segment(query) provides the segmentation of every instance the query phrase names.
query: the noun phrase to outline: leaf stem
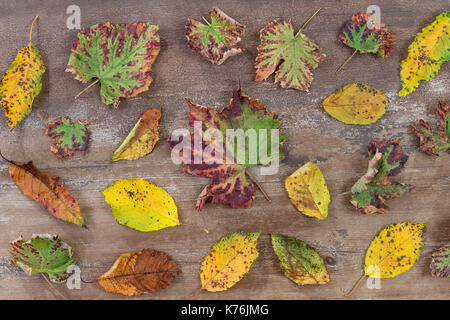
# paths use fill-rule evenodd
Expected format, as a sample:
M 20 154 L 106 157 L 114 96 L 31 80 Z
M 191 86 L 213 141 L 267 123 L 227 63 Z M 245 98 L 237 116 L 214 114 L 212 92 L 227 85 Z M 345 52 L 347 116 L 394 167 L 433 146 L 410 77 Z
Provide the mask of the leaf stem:
M 40 16 L 36 15 L 32 22 L 30 29 L 29 36 L 29 42 L 28 46 L 31 46 L 31 40 L 33 27 L 35 22 L 38 18 Z
M 297 33 L 295 37 L 297 37 L 301 32 L 314 17 L 319 13 L 322 8 L 318 8 L 320 9 L 317 9 L 311 17 L 304 23 L 303 24 Z
M 365 272 L 355 284 L 352 288 L 349 293 L 347 293 L 343 295 L 347 297 L 351 296 L 356 289 L 361 283 L 364 280 L 366 276 Z
M 190 300 L 196 296 L 202 289 L 202 287 L 199 288 L 199 289 L 194 292 L 194 293 L 189 296 L 187 300 Z
M 206 233 L 209 234 L 209 231 L 205 228 L 201 226 L 194 225 L 190 224 L 182 223 L 180 224 L 186 226 L 190 227 L 195 228 L 202 230 Z
M 210 24 L 205 17 L 202 16 L 202 18 L 207 25 L 210 26 Z
M 83 93 L 93 86 L 97 83 L 98 83 L 100 79 L 97 79 L 84 89 L 75 96 L 75 100 L 76 99 Z
M 346 191 L 348 192 L 344 192 L 337 195 L 340 196 L 351 194 L 351 191 Z
M 47 277 L 42 273 L 41 274 L 44 279 L 45 279 L 48 284 L 54 291 L 56 293 L 65 300 L 70 300 L 66 297 L 54 286 L 53 285 Z
M 338 74 L 339 72 L 350 60 L 357 52 L 358 51 L 356 48 L 352 55 L 348 58 L 347 59 L 336 71 L 335 74 Z
M 250 171 L 251 170 L 245 169 L 245 171 L 246 173 L 253 182 L 260 190 L 261 191 L 268 202 L 271 202 L 271 200 L 269 196 L 259 183 L 256 178 Z

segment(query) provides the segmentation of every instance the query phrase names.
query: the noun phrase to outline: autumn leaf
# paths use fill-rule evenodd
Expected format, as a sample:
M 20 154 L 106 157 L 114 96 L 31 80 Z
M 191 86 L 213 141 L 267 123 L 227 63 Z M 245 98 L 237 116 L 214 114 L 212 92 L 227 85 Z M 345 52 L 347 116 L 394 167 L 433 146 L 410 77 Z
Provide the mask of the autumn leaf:
M 31 36 L 34 23 L 39 16 L 35 16 L 30 29 L 29 41 L 28 45 L 19 50 L 15 58 L 2 78 L 0 85 L 0 104 L 4 109 L 8 125 L 11 130 L 31 112 L 34 99 L 39 95 L 42 87 L 42 76 L 46 69 L 41 57 L 39 50 L 31 44 Z
M 383 92 L 369 85 L 360 83 L 351 83 L 339 89 L 329 96 L 323 101 L 323 106 L 326 112 L 336 119 L 347 124 L 351 124 L 364 125 L 373 123 L 383 116 L 388 106 L 388 102 L 387 98 Z
M 409 222 L 401 222 L 394 224 L 388 225 L 373 239 L 366 253 L 365 259 L 364 274 L 349 293 L 345 296 L 350 296 L 365 277 L 367 276 L 380 279 L 387 278 L 392 278 L 397 276 L 412 268 L 421 255 L 421 251 L 424 245 L 423 240 L 426 224 L 422 224 Z
M 441 277 L 450 277 L 450 245 L 446 245 L 436 250 L 432 253 L 430 266 L 432 275 L 434 276 Z
M 38 170 L 34 165 L 32 161 L 26 163 L 11 161 L 6 159 L 0 154 L 3 159 L 9 163 L 9 173 L 12 179 L 25 195 L 38 202 L 42 203 L 49 213 L 58 219 L 75 224 L 81 227 L 86 227 L 85 223 L 76 199 L 71 194 L 69 188 L 63 185 L 58 176 L 53 176 Z
M 190 125 L 194 126 L 196 121 L 200 121 L 202 125 L 201 132 L 196 133 L 204 135 L 209 130 L 219 130 L 225 138 L 223 142 L 223 158 L 218 155 L 206 151 L 214 146 L 212 141 L 204 140 L 200 151 L 197 151 L 194 145 L 195 135 L 183 136 L 176 140 L 169 139 L 169 145 L 173 149 L 185 139 L 191 139 L 185 151 L 179 150 L 180 159 L 189 158 L 191 163 L 185 163 L 185 172 L 194 175 L 211 179 L 211 183 L 206 186 L 197 198 L 196 208 L 200 210 L 210 197 L 214 203 L 228 204 L 234 208 L 247 208 L 251 206 L 257 187 L 246 177 L 249 173 L 247 168 L 257 165 L 268 165 L 273 161 L 279 161 L 285 157 L 280 147 L 287 138 L 280 130 L 276 151 L 272 148 L 271 129 L 278 130 L 282 123 L 274 113 L 268 111 L 261 103 L 242 94 L 240 86 L 233 94 L 230 104 L 219 112 L 209 107 L 205 107 L 192 103 L 188 98 L 186 101 L 190 107 L 189 118 Z M 228 129 L 250 131 L 254 130 L 255 136 L 259 149 L 263 147 L 264 141 L 267 141 L 267 157 L 263 156 L 258 151 L 249 149 L 249 143 L 244 142 L 243 148 L 238 148 L 239 141 L 232 146 L 228 143 L 235 140 L 226 138 Z M 260 130 L 268 132 L 265 137 L 260 135 Z M 200 156 L 200 161 L 196 162 L 197 156 Z M 233 161 L 226 161 L 228 156 Z M 201 151 L 202 155 L 195 153 Z
M 324 59 L 326 55 L 316 51 L 321 49 L 317 44 L 301 32 L 304 26 L 295 35 L 292 20 L 276 19 L 265 26 L 260 32 L 260 38 L 261 42 L 257 49 L 258 53 L 255 62 L 256 74 L 255 81 L 265 81 L 271 74 L 275 72 L 275 82 L 280 82 L 281 87 L 286 88 L 293 88 L 299 90 L 308 92 L 311 83 L 313 79 L 312 70 L 318 67 L 319 63 Z
M 256 246 L 260 232 L 252 233 L 242 231 L 229 234 L 221 239 L 214 245 L 209 253 L 204 259 L 202 263 L 200 276 L 202 285 L 200 289 L 194 295 L 201 290 L 206 290 L 212 292 L 224 291 L 232 287 L 244 277 L 250 269 L 252 264 L 259 254 Z
M 59 158 L 70 156 L 74 154 L 78 149 L 84 155 L 88 147 L 89 135 L 86 124 L 80 121 L 73 123 L 69 117 L 60 117 L 47 126 L 45 134 L 49 136 L 52 140 L 52 145 L 50 148 L 53 153 Z
M 305 215 L 317 218 L 318 219 L 326 219 L 328 212 L 328 205 L 330 201 L 330 195 L 323 175 L 318 166 L 311 162 L 308 162 L 297 170 L 285 180 L 285 187 L 292 202 L 298 210 Z
M 120 98 L 128 98 L 137 96 L 141 92 L 147 91 L 153 80 L 149 73 L 160 49 L 159 26 L 148 23 L 140 22 L 129 24 L 112 24 L 108 22 L 103 22 L 84 29 L 78 33 L 77 39 L 72 48 L 66 71 L 74 74 L 76 79 L 84 83 L 97 79 L 84 90 L 80 94 L 99 82 L 101 99 L 104 104 L 117 106 Z
M 136 160 L 152 152 L 159 138 L 159 127 L 161 116 L 161 111 L 156 108 L 150 108 L 140 118 L 126 138 L 120 146 L 114 153 L 111 162 L 122 160 Z
M 402 149 L 399 144 L 399 140 L 395 139 L 388 141 L 384 139 L 380 140 L 373 138 L 368 148 L 369 158 L 369 162 L 368 169 L 365 175 L 358 180 L 352 187 L 350 192 L 352 195 L 350 202 L 357 208 L 359 212 L 370 214 L 375 212 L 382 213 L 389 212 L 389 207 L 385 204 L 386 200 L 398 197 L 412 189 L 410 185 L 403 183 L 393 183 L 389 181 L 389 177 L 398 174 L 405 165 L 409 157 L 404 154 Z
M 424 28 L 418 33 L 408 49 L 408 57 L 401 62 L 401 68 L 400 75 L 402 87 L 399 93 L 400 97 L 405 96 L 415 91 L 422 80 L 428 81 L 433 79 L 440 69 L 442 64 L 450 60 L 450 38 L 449 34 L 450 22 L 450 11 L 445 11 L 438 16 L 434 22 Z
M 433 155 L 438 155 L 438 152 L 443 151 L 450 151 L 450 105 L 445 102 L 439 102 L 436 107 L 436 113 L 440 124 L 440 128 L 436 131 L 432 129 L 430 124 L 422 119 L 416 122 L 413 126 L 413 132 L 419 137 L 420 143 L 420 149 L 428 154 Z
M 75 264 L 75 260 L 73 256 L 74 249 L 62 241 L 60 235 L 39 234 L 32 236 L 31 240 L 25 241 L 22 236 L 10 244 L 10 252 L 12 256 L 11 264 L 19 266 L 25 272 L 29 275 L 40 273 L 48 276 L 52 282 L 64 282 L 70 275 L 67 271 L 68 267 Z
M 317 252 L 309 245 L 305 242 L 292 237 L 279 234 L 271 234 L 273 248 L 280 261 L 280 265 L 286 277 L 291 280 L 300 285 L 319 284 L 324 284 L 329 283 L 330 279 L 323 260 Z
M 214 64 L 220 65 L 229 57 L 237 54 L 245 50 L 238 45 L 242 37 L 245 33 L 245 26 L 230 17 L 218 8 L 214 7 L 210 12 L 211 23 L 204 18 L 204 23 L 197 19 L 189 18 L 186 27 L 185 34 L 187 38 L 189 47 L 193 51 L 198 53 Z
M 172 280 L 178 276 L 181 272 L 177 265 L 166 253 L 152 249 L 144 249 L 140 251 L 124 253 L 118 258 L 110 269 L 98 278 L 98 282 L 104 289 L 107 293 L 118 293 L 128 296 L 135 296 L 156 291 L 167 288 L 171 284 Z

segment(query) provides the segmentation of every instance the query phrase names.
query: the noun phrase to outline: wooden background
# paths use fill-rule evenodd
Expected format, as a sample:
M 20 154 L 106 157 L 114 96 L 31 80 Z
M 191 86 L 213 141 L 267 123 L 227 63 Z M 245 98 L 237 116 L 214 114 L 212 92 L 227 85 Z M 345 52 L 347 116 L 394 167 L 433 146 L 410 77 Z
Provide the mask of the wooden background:
M 0 8 L 0 71 L 6 70 L 19 48 L 27 44 L 30 22 L 37 13 L 40 17 L 33 33 L 33 42 L 40 50 L 48 70 L 44 75 L 42 92 L 33 105 L 33 112 L 10 133 L 2 113 L 0 124 L 0 149 L 6 157 L 18 161 L 33 160 L 37 167 L 53 175 L 59 175 L 78 200 L 89 229 L 85 230 L 52 218 L 40 204 L 23 195 L 9 177 L 6 163 L 0 162 L 0 299 L 56 299 L 55 295 L 39 275 L 27 276 L 17 267 L 9 265 L 9 242 L 21 235 L 28 239 L 34 233 L 59 233 L 67 243 L 76 248 L 76 256 L 84 279 L 94 279 L 107 270 L 121 253 L 149 247 L 168 252 L 181 267 L 182 273 L 168 289 L 139 297 L 145 299 L 184 299 L 200 287 L 200 262 L 215 242 L 228 233 L 243 230 L 264 232 L 259 241 L 260 256 L 244 279 L 228 291 L 219 293 L 201 292 L 196 299 L 343 299 L 342 290 L 350 288 L 361 274 L 365 252 L 371 240 L 385 225 L 401 221 L 428 222 L 425 245 L 421 258 L 411 270 L 393 279 L 381 280 L 381 290 L 370 290 L 363 283 L 352 299 L 449 299 L 449 279 L 431 278 L 429 266 L 432 250 L 450 241 L 450 170 L 448 153 L 437 157 L 428 156 L 418 150 L 416 137 L 411 133 L 411 124 L 421 118 L 435 122 L 434 105 L 440 100 L 449 100 L 449 64 L 444 64 L 435 80 L 421 84 L 416 92 L 404 98 L 396 97 L 400 87 L 399 67 L 415 34 L 449 8 L 448 1 L 296 1 L 264 0 L 258 1 L 218 0 L 214 2 L 197 0 L 181 1 L 52 1 L 2 1 Z M 195 199 L 208 180 L 184 174 L 182 166 L 171 163 L 167 138 L 174 129 L 188 127 L 186 96 L 196 103 L 221 108 L 227 105 L 239 78 L 246 94 L 261 101 L 283 121 L 283 128 L 290 136 L 285 148 L 288 154 L 277 175 L 259 177 L 273 201 L 269 204 L 258 191 L 251 209 L 236 209 L 208 203 L 201 212 L 194 211 Z M 73 3 L 80 5 L 82 28 L 105 20 L 115 23 L 146 21 L 160 25 L 162 49 L 151 73 L 155 80 L 149 90 L 132 99 L 122 101 L 118 110 L 101 104 L 98 87 L 94 87 L 77 100 L 73 97 L 85 86 L 64 71 L 77 30 L 68 30 L 66 8 Z M 319 7 L 324 8 L 304 30 L 305 34 L 317 42 L 327 57 L 314 72 L 314 79 L 309 93 L 283 89 L 273 82 L 273 76 L 266 82 L 255 83 L 253 63 L 259 41 L 259 30 L 273 19 L 279 17 L 292 18 L 296 29 Z M 117 224 L 100 191 L 118 179 L 142 177 L 164 188 L 175 198 L 182 222 L 204 226 L 210 230 L 209 234 L 184 226 L 144 233 Z M 342 192 L 347 191 L 366 170 L 368 160 L 366 149 L 372 137 L 398 138 L 410 158 L 403 172 L 394 179 L 416 186 L 411 193 L 389 202 L 392 210 L 387 214 L 362 215 L 356 212 Z M 247 27 L 242 43 L 247 51 L 229 59 L 221 66 L 213 65 L 187 48 L 183 29 L 188 17 L 205 18 L 214 4 Z M 337 42 L 337 33 L 353 14 L 365 10 L 371 4 L 380 5 L 382 22 L 398 34 L 394 52 L 386 59 L 367 54 L 356 56 L 337 77 L 333 72 L 353 51 Z M 337 89 L 351 82 L 367 83 L 385 92 L 391 102 L 387 112 L 377 123 L 366 126 L 349 126 L 331 118 L 320 105 L 323 99 Z M 303 239 L 315 247 L 325 259 L 331 280 L 329 285 L 299 287 L 283 276 L 269 241 L 268 233 L 282 233 Z M 284 187 L 284 179 L 308 160 L 316 162 L 324 173 L 332 197 L 327 220 L 320 221 L 300 215 L 290 202 Z M 43 110 L 53 118 L 64 116 L 92 122 L 89 126 L 91 137 L 88 153 L 84 157 L 79 154 L 62 162 L 49 151 L 50 140 L 44 133 L 46 125 L 38 115 Z M 142 113 L 149 107 L 162 108 L 161 139 L 153 153 L 139 160 L 109 164 L 112 153 L 121 143 Z M 124 296 L 105 293 L 99 284 L 82 284 L 81 290 L 69 290 L 63 284 L 57 287 L 72 299 L 120 299 Z

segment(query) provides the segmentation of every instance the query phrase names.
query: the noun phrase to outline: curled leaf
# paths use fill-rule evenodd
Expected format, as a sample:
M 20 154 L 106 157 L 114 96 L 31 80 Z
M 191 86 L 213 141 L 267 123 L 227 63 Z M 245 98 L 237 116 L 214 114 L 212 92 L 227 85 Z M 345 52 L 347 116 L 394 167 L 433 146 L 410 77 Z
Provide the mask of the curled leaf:
M 84 122 L 78 121 L 74 123 L 67 117 L 61 117 L 48 124 L 45 132 L 52 140 L 52 145 L 50 148 L 53 153 L 59 158 L 67 157 L 74 154 L 77 150 L 81 151 L 83 155 L 88 148 L 89 134 Z
M 159 127 L 161 116 L 161 111 L 156 108 L 150 108 L 140 118 L 121 145 L 114 153 L 111 162 L 122 160 L 136 160 L 152 152 L 159 138 Z
M 330 195 L 325 180 L 321 171 L 318 166 L 311 162 L 308 162 L 297 170 L 285 180 L 285 187 L 292 202 L 301 213 L 308 216 L 314 217 L 318 219 L 326 219 L 328 212 L 328 207 L 330 200 Z
M 181 272 L 177 265 L 166 253 L 152 249 L 144 249 L 140 251 L 125 253 L 120 256 L 109 270 L 98 278 L 98 283 L 103 287 L 106 292 L 113 293 L 119 293 L 128 296 L 135 296 L 156 291 L 167 288 L 171 284 L 172 280 L 178 276 Z
M 345 87 L 339 89 L 329 96 L 323 101 L 323 106 L 326 112 L 336 119 L 347 124 L 355 124 L 364 125 L 373 123 L 383 116 L 386 111 L 388 104 L 387 98 L 382 91 L 375 88 L 369 85 L 360 83 L 347 84 Z
M 434 276 L 441 277 L 450 277 L 450 245 L 446 245 L 436 250 L 432 253 L 430 266 L 432 275 Z
M 286 277 L 291 280 L 300 285 L 319 284 L 324 284 L 329 283 L 330 279 L 323 260 L 317 252 L 309 245 L 305 242 L 292 237 L 278 234 L 271 234 L 273 248 L 280 261 L 280 265 Z

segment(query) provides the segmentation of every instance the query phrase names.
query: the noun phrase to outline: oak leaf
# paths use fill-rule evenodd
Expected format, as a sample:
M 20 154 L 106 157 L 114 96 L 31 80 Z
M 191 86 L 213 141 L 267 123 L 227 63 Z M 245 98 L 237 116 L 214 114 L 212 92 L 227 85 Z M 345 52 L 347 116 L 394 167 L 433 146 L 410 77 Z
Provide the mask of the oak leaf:
M 437 249 L 432 253 L 430 266 L 432 275 L 434 276 L 441 277 L 450 277 L 450 245 L 447 245 Z
M 167 288 L 171 284 L 172 280 L 178 276 L 181 272 L 176 263 L 166 253 L 152 249 L 144 249 L 140 251 L 124 253 L 118 258 L 110 269 L 98 278 L 98 282 L 104 289 L 107 293 L 117 293 L 129 296 L 135 296 L 156 291 Z
M 69 117 L 60 117 L 47 126 L 45 134 L 49 136 L 52 140 L 52 145 L 50 148 L 53 153 L 59 158 L 70 156 L 74 154 L 78 149 L 84 155 L 88 147 L 89 135 L 86 124 L 80 121 L 73 123 Z

